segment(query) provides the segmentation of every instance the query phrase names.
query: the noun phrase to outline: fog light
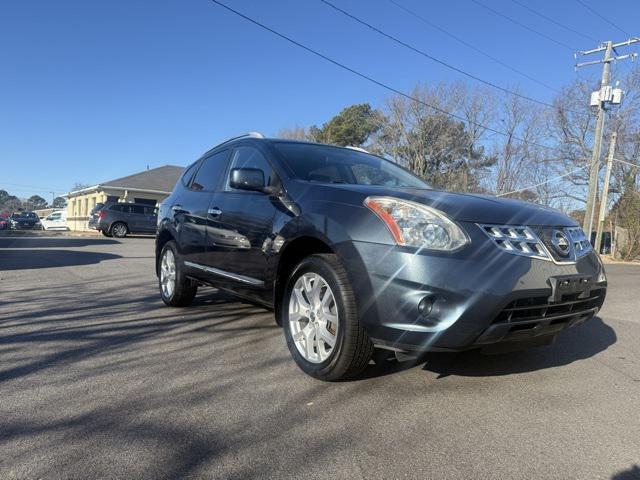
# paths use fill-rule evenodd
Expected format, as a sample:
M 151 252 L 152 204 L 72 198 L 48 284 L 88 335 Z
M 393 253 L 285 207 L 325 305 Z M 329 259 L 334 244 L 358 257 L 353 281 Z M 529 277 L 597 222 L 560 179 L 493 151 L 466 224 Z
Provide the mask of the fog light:
M 429 316 L 432 311 L 433 307 L 434 298 L 430 296 L 426 296 L 419 302 L 418 306 L 418 310 L 421 316 L 425 317 Z

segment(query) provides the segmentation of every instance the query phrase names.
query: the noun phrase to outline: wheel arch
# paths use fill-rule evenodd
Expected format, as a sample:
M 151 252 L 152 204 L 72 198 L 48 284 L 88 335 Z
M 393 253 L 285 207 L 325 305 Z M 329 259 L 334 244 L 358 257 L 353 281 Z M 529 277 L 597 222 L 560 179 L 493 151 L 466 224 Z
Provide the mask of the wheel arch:
M 159 258 L 163 248 L 165 244 L 171 241 L 176 241 L 174 236 L 169 230 L 165 229 L 160 231 L 156 237 L 156 253 L 155 258 L 156 256 L 155 265 L 156 275 L 160 274 L 159 273 Z
M 286 244 L 280 253 L 274 284 L 273 298 L 273 302 L 276 321 L 278 325 L 282 325 L 281 312 L 281 299 L 289 276 L 297 264 L 308 256 L 321 253 L 336 253 L 327 242 L 317 237 L 309 235 L 304 235 L 294 239 Z

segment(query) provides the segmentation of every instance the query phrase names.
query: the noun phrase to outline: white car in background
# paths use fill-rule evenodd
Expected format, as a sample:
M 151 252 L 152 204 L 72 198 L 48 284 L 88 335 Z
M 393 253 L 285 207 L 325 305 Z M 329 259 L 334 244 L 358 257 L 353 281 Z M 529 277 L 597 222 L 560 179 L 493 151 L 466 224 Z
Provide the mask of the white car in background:
M 57 211 L 50 214 L 41 220 L 42 230 L 68 230 L 67 223 L 67 211 Z

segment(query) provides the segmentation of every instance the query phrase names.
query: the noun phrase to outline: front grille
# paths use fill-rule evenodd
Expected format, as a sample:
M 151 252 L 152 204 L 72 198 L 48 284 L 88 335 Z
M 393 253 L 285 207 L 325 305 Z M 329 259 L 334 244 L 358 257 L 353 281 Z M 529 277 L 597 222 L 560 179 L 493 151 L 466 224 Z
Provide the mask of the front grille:
M 567 228 L 567 232 L 572 242 L 576 257 L 581 257 L 587 254 L 592 250 L 592 246 L 581 227 L 577 227 Z
M 524 226 L 481 225 L 479 225 L 483 230 L 501 250 L 511 253 L 528 257 L 549 260 L 549 254 L 536 234 L 531 228 Z
M 592 249 L 591 245 L 580 227 L 533 227 L 529 226 L 477 224 L 498 248 L 508 253 L 555 262 L 560 264 L 575 263 L 577 259 L 589 253 Z M 562 252 L 553 242 L 554 236 L 559 237 L 564 241 L 564 246 L 570 247 Z
M 605 289 L 594 289 L 585 297 L 581 298 L 582 293 L 576 293 L 564 295 L 559 302 L 550 303 L 546 296 L 524 298 L 515 300 L 508 304 L 497 316 L 492 323 L 480 336 L 475 342 L 480 345 L 506 341 L 514 341 L 525 340 L 535 337 L 551 336 L 568 327 L 582 323 L 595 314 L 601 307 L 604 301 Z

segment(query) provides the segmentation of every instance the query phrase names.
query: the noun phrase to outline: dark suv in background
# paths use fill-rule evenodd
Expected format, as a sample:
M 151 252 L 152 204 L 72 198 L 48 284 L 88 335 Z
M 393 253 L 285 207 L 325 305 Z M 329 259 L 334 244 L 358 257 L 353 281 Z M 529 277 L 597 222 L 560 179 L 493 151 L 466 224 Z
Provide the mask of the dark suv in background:
M 38 216 L 33 212 L 22 211 L 20 212 L 15 212 L 10 215 L 8 219 L 9 224 L 11 229 L 17 230 L 20 229 L 40 229 L 41 227 L 40 221 Z
M 560 331 L 588 320 L 598 312 L 604 301 L 607 283 L 602 263 L 577 223 L 557 210 L 521 201 L 484 195 L 460 194 L 434 190 L 419 178 L 390 161 L 359 150 L 309 143 L 265 138 L 258 134 L 249 134 L 218 145 L 192 164 L 160 207 L 156 247 L 156 269 L 161 297 L 168 306 L 185 306 L 192 302 L 200 284 L 208 284 L 273 308 L 295 362 L 308 374 L 329 381 L 356 376 L 370 361 L 375 346 L 398 352 L 454 351 L 500 344 L 511 349 L 550 343 Z
M 157 210 L 155 206 L 132 203 L 107 202 L 101 205 L 97 205 L 92 211 L 88 223 L 88 227 L 102 232 L 107 238 L 112 236 L 121 238 L 131 233 L 150 234 L 155 233 L 157 224 Z

